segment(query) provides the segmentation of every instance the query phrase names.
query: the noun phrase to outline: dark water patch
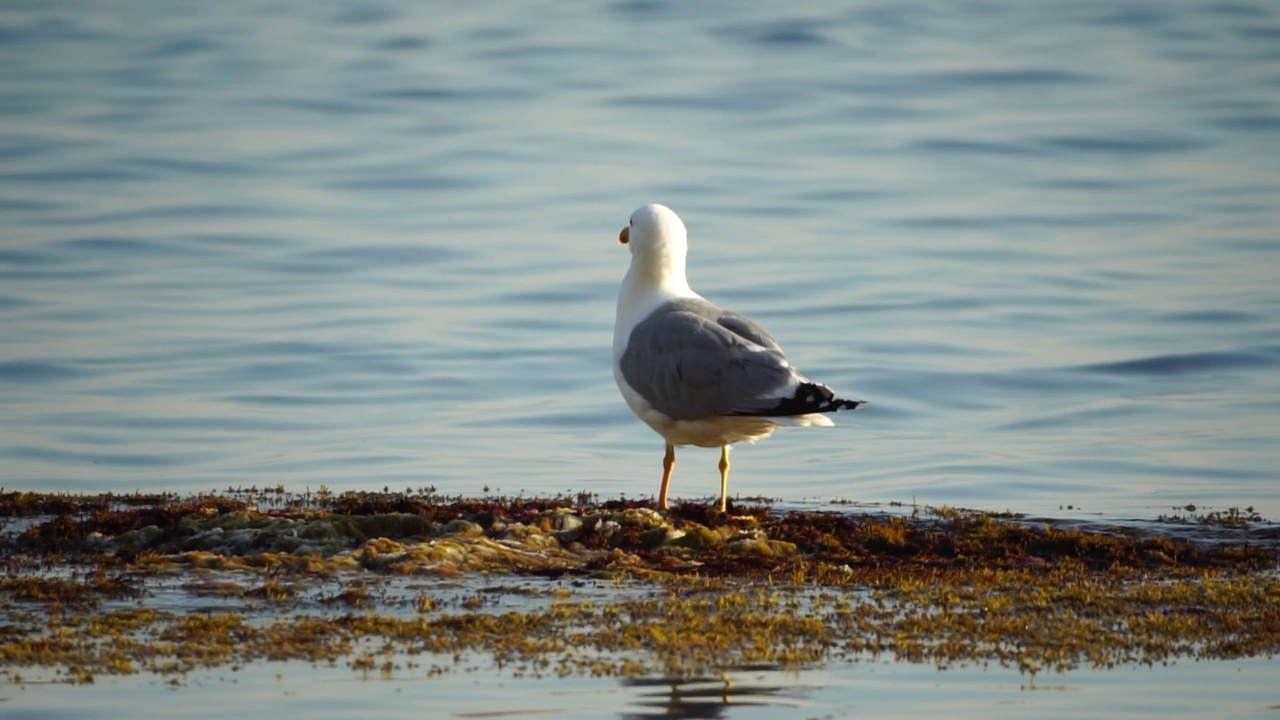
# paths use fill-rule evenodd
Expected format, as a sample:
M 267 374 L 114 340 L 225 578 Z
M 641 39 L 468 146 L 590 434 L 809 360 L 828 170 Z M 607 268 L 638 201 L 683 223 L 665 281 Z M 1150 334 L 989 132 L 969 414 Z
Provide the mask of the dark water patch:
M 480 188 L 492 184 L 492 180 L 476 176 L 444 175 L 421 173 L 392 173 L 373 177 L 340 181 L 326 184 L 327 188 L 339 190 L 416 192 L 434 190 L 467 190 Z
M 150 468 L 175 467 L 191 464 L 195 459 L 191 454 L 185 454 L 181 457 L 171 455 L 148 453 L 90 452 L 44 447 L 10 447 L 6 448 L 0 447 L 0 454 L 11 458 L 43 462 L 68 463 L 79 465 L 102 465 L 107 467 L 130 468 Z
M 23 307 L 28 307 L 35 304 L 28 300 L 4 295 L 0 295 L 0 311 L 8 310 Z
M 552 338 L 573 331 L 583 332 L 595 329 L 606 329 L 595 323 L 570 320 L 543 315 L 532 317 L 504 317 L 480 323 L 481 327 L 502 330 L 507 330 L 528 335 L 532 334 L 545 344 L 545 338 Z M 563 359 L 567 366 L 582 361 L 586 349 L 579 348 L 573 354 L 566 353 Z
M 246 104 L 252 107 L 276 107 L 326 115 L 345 115 L 368 114 L 378 111 L 375 106 L 367 103 L 359 103 L 344 99 L 309 97 L 274 97 L 269 97 L 252 99 Z
M 919 98 L 937 94 L 946 88 L 929 83 L 924 75 L 877 75 L 860 76 L 826 83 L 830 91 L 862 100 L 869 98 Z M 907 108 L 912 113 L 922 112 L 911 108 Z
M 373 45 L 378 50 L 397 51 L 402 51 L 421 50 L 429 47 L 434 43 L 429 39 L 422 36 L 412 35 L 401 35 L 382 39 Z
M 923 341 L 899 341 L 881 342 L 871 341 L 859 344 L 860 352 L 871 354 L 881 354 L 893 357 L 928 357 L 935 358 L 958 357 L 996 357 L 1004 354 L 969 346 L 950 343 Z
M 414 358 L 409 358 L 400 353 L 377 351 L 349 351 L 330 357 L 329 362 L 337 371 L 329 375 L 333 377 L 342 377 L 346 378 L 372 375 L 379 384 L 387 376 L 407 377 L 417 375 L 421 368 Z M 367 387 L 370 383 L 362 381 L 360 387 Z M 336 383 L 329 383 L 329 387 L 337 387 Z
M 853 318 L 865 315 L 900 313 L 917 313 L 921 311 L 962 311 L 988 307 L 989 299 L 952 296 L 952 297 L 870 302 L 823 304 L 806 307 L 803 312 L 809 317 L 834 317 Z M 764 318 L 775 318 L 782 322 L 794 316 L 790 311 L 771 312 L 766 309 L 751 313 L 753 317 Z M 727 293 L 723 297 L 734 298 L 733 294 Z M 754 295 L 742 295 L 744 299 Z
M 145 53 L 145 57 L 155 60 L 169 60 L 207 53 L 222 49 L 220 45 L 210 37 L 202 35 L 190 35 L 166 40 Z
M 1092 373 L 1149 376 L 1170 376 L 1195 374 L 1209 372 L 1277 366 L 1277 351 L 1273 348 L 1266 351 L 1232 352 L 1213 352 L 1169 354 L 1129 360 L 1081 366 L 1076 369 Z
M 153 257 L 163 255 L 186 255 L 197 254 L 195 250 L 168 242 L 119 237 L 86 237 L 63 240 L 53 243 L 55 247 L 78 253 L 82 252 L 113 256 Z
M 327 376 L 327 372 L 324 363 L 309 361 L 287 360 L 242 362 L 234 367 L 224 368 L 203 374 L 202 378 L 209 387 L 220 387 L 283 382 L 300 382 Z
M 230 357 L 292 356 L 309 357 L 323 357 L 332 355 L 342 351 L 342 346 L 330 343 L 319 343 L 300 341 L 268 341 L 233 345 L 223 348 L 223 355 Z
M 1032 479 L 1046 477 L 1047 475 L 1029 464 L 973 462 L 957 462 L 953 463 L 926 464 L 922 469 L 933 476 L 983 477 L 1021 479 L 1028 478 Z M 1035 488 L 1039 486 L 1030 483 L 1028 487 Z
M 900 2 L 882 2 L 857 11 L 855 15 L 855 25 L 862 27 L 876 28 L 887 31 L 892 31 L 896 34 L 914 33 L 922 30 L 925 23 L 935 15 L 929 11 L 930 5 L 926 3 Z
M 381 99 L 404 100 L 447 103 L 474 100 L 513 101 L 532 97 L 528 91 L 512 87 L 405 87 L 373 91 L 368 95 Z
M 371 374 L 380 377 L 401 377 L 417 373 L 417 366 L 404 360 L 404 355 L 391 352 L 325 352 L 321 355 L 314 352 L 295 353 L 276 351 L 269 354 L 260 351 L 256 360 L 244 361 L 244 356 L 236 356 L 242 362 L 228 368 L 215 369 L 200 376 L 210 387 L 241 386 L 248 384 L 293 382 L 301 383 L 333 378 L 335 382 L 345 382 Z
M 1227 238 L 1211 240 L 1207 243 L 1228 249 L 1247 252 L 1280 252 L 1280 237 L 1275 238 Z
M 794 47 L 826 45 L 832 42 L 821 32 L 825 24 L 816 20 L 800 18 L 774 20 L 769 22 L 727 26 L 714 31 L 713 34 L 727 39 L 745 42 L 749 44 L 776 47 Z
M 920 370 L 902 370 L 877 374 L 865 373 L 860 376 L 860 386 L 875 389 L 871 407 L 891 404 L 894 398 L 907 399 L 930 408 L 945 408 L 949 412 L 964 410 L 980 411 L 1003 407 L 1004 398 L 1019 397 L 1024 402 L 1035 396 L 1073 394 L 1088 390 L 1099 391 L 1108 385 L 1082 383 L 1079 378 L 1057 370 L 1041 370 L 1037 369 L 988 372 L 955 372 Z
M 1094 273 L 1097 277 L 1126 283 L 1133 282 L 1147 282 L 1155 280 L 1162 276 L 1156 273 L 1134 270 L 1112 269 L 1105 269 L 1099 270 Z
M 1243 200 L 1214 202 L 1207 202 L 1197 208 L 1202 214 L 1223 217 L 1234 217 L 1238 220 L 1254 216 L 1258 217 L 1260 222 L 1268 222 L 1274 214 L 1276 207 L 1274 203 L 1268 200 L 1261 199 L 1256 201 Z
M 72 18 L 63 16 L 42 18 L 26 25 L 9 24 L 0 26 L 0 41 L 7 43 L 58 42 L 95 40 L 109 37 L 105 33 L 89 29 Z
M 78 411 L 32 416 L 34 422 L 60 426 L 99 430 L 106 428 L 123 428 L 150 431 L 238 431 L 243 432 L 288 431 L 315 428 L 315 423 L 305 418 L 239 414 L 227 417 L 209 416 L 159 415 L 89 411 Z
M 533 288 L 498 294 L 491 299 L 500 306 L 562 306 L 587 302 L 600 298 L 598 290 L 581 287 L 551 288 Z M 558 322 L 563 322 L 569 318 L 554 318 Z
M 706 204 L 702 206 L 712 212 L 739 217 L 785 218 L 808 217 L 813 213 L 811 209 L 788 204 L 774 205 L 759 202 L 746 204 Z
M 369 25 L 388 22 L 396 18 L 396 12 L 386 5 L 366 2 L 358 2 L 344 7 L 333 16 L 331 21 L 336 24 L 343 25 Z
M 1097 76 L 1079 72 L 1061 70 L 1028 68 L 1024 69 L 974 70 L 953 71 L 921 76 L 925 81 L 942 86 L 989 87 L 1004 90 L 1025 86 L 1032 87 L 1094 84 L 1100 80 Z
M 183 236 L 182 239 L 196 245 L 207 245 L 220 247 L 252 249 L 285 247 L 296 243 L 296 241 L 286 238 L 252 234 L 195 233 Z
M 1109 8 L 1103 14 L 1090 18 L 1089 22 L 1094 24 L 1121 27 L 1150 29 L 1166 25 L 1172 17 L 1169 12 L 1155 5 L 1137 5 L 1131 4 L 1119 7 Z
M 449 387 L 434 381 L 428 383 L 410 383 L 391 385 L 376 385 L 382 392 L 373 392 L 374 385 L 368 383 L 343 385 L 339 384 L 318 384 L 313 387 L 331 392 L 314 392 L 236 393 L 212 397 L 217 401 L 250 406 L 288 408 L 327 407 L 336 413 L 341 408 L 357 406 L 384 409 L 399 405 L 427 408 L 445 403 L 456 403 L 473 400 L 477 397 L 474 391 L 468 392 L 456 387 Z M 316 463 L 323 465 L 327 460 L 318 459 Z M 426 417 L 426 411 L 415 417 Z
M 85 280 L 98 279 L 118 275 L 120 271 L 114 269 L 104 268 L 65 270 L 42 269 L 33 267 L 9 270 L 0 268 L 0 280 L 23 281 L 66 280 Z
M 1224 16 L 1253 18 L 1260 17 L 1265 17 L 1265 14 L 1257 5 L 1234 2 L 1222 2 L 1208 5 L 1203 9 L 1207 12 Z
M 1280 41 L 1280 26 L 1247 26 L 1236 29 L 1236 34 L 1242 37 L 1252 39 L 1267 41 Z
M 375 252 L 366 253 L 356 248 L 315 253 L 306 253 L 284 260 L 260 263 L 257 267 L 268 272 L 296 275 L 342 275 L 383 268 L 416 267 L 430 266 L 450 262 L 462 256 L 460 252 L 451 249 L 426 246 L 419 249 L 410 247 L 398 248 L 388 252 Z
M 582 42 L 553 42 L 516 43 L 495 46 L 478 53 L 477 56 L 486 60 L 504 61 L 511 67 L 519 69 L 521 75 L 530 76 L 535 68 L 550 68 L 558 63 L 587 62 L 596 62 L 596 47 Z M 528 65 L 524 63 L 542 63 L 539 65 Z
M 1102 303 L 1094 291 L 1109 289 L 1110 284 L 1090 274 L 1070 275 L 1053 275 L 1041 273 L 1028 273 L 1026 277 L 1042 286 L 1061 288 L 1076 291 L 1071 296 L 1027 296 L 1011 299 L 1009 304 L 1022 304 L 1033 302 L 1057 308 L 1096 306 Z
M 1009 93 L 1022 91 L 1045 92 L 1075 85 L 1082 86 L 1102 82 L 1099 76 L 1078 72 L 1030 68 L 1026 69 L 976 69 L 942 72 L 901 73 L 896 75 L 863 76 L 838 82 L 833 89 L 859 96 L 881 96 L 922 97 L 968 93 L 978 91 Z
M 1280 131 L 1280 115 L 1260 114 L 1247 114 L 1218 117 L 1210 121 L 1211 125 L 1218 128 L 1235 131 Z
M 1050 149 L 1084 153 L 1123 156 L 1142 156 L 1179 153 L 1203 148 L 1211 144 L 1206 141 L 1185 137 L 1150 134 L 1143 134 L 1126 136 L 1118 134 L 1111 136 L 1052 136 L 1040 138 L 1036 141 Z
M 642 15 L 655 16 L 667 13 L 674 8 L 682 4 L 663 0 L 624 0 L 614 3 L 611 7 L 612 11 L 619 13 L 631 15 Z
M 711 198 L 720 194 L 720 189 L 709 184 L 703 185 L 695 185 L 684 182 L 668 182 L 664 183 L 656 183 L 645 188 L 652 197 L 669 198 L 680 198 L 682 206 L 687 206 L 696 200 L 700 203 L 703 198 Z M 566 232 L 575 232 L 573 228 L 566 228 Z
M 53 226 L 90 225 L 105 223 L 157 219 L 204 219 L 247 218 L 279 215 L 282 211 L 275 208 L 230 204 L 178 204 L 125 211 L 44 219 L 37 220 L 37 224 Z
M 79 183 L 130 182 L 153 178 L 152 174 L 120 169 L 94 168 L 75 168 L 73 169 L 58 169 L 19 171 L 0 175 L 0 182 L 10 182 L 54 185 Z
M 82 377 L 90 373 L 84 369 L 67 363 L 47 360 L 19 360 L 15 361 L 0 361 L 0 382 L 23 383 L 33 382 L 35 383 L 57 381 Z
M 1024 249 L 970 247 L 972 248 L 924 248 L 913 250 L 910 254 L 947 260 L 979 263 L 985 265 L 1008 265 L 1013 263 L 1043 265 L 1052 265 L 1062 262 L 1061 256 Z
M 42 200 L 23 199 L 0 197 L 0 212 L 10 211 L 21 212 L 46 212 L 58 209 L 64 207 L 58 203 Z
M 916 141 L 910 148 L 916 151 L 930 153 L 987 155 L 998 156 L 1025 156 L 1041 154 L 1034 149 L 1025 145 L 1006 142 L 997 142 L 939 138 Z
M 1070 215 L 1014 214 L 979 216 L 920 216 L 891 220 L 894 224 L 910 227 L 948 230 L 953 229 L 1009 229 L 1042 227 L 1053 228 L 1077 228 L 1112 227 L 1130 225 L 1161 225 L 1173 222 L 1177 216 L 1162 213 L 1142 212 L 1107 212 Z
M 454 423 L 462 427 L 475 428 L 509 428 L 513 427 L 551 429 L 567 429 L 590 430 L 594 428 L 633 426 L 636 418 L 623 411 L 613 410 L 594 412 L 538 412 L 516 413 L 486 416 Z
M 1256 313 L 1232 310 L 1211 310 L 1204 310 L 1169 313 L 1159 316 L 1159 320 L 1166 322 L 1177 323 L 1202 324 L 1233 324 L 1259 322 L 1266 318 Z
M 323 360 L 351 351 L 349 345 L 313 343 L 302 341 L 273 341 L 250 343 L 207 341 L 192 341 L 180 345 L 168 344 L 138 352 L 81 361 L 87 366 L 108 371 L 123 371 L 150 368 L 197 368 L 206 366 L 194 361 L 214 362 L 228 360 L 243 362 L 250 360 L 266 360 L 279 358 L 304 359 L 308 361 Z
M 383 244 L 351 247 L 301 254 L 304 261 L 334 264 L 336 270 L 351 270 L 380 267 L 410 267 L 436 265 L 469 257 L 469 254 L 456 248 L 418 244 Z
M 877 190 L 847 189 L 826 189 L 822 190 L 800 192 L 789 196 L 798 201 L 825 203 L 862 202 L 883 199 L 892 195 L 888 192 Z
M 994 430 L 1009 431 L 1063 429 L 1079 428 L 1083 423 L 1097 423 L 1103 420 L 1138 418 L 1151 415 L 1157 411 L 1151 408 L 1133 404 L 1113 407 L 1090 407 L 1060 411 L 1054 411 L 1025 419 L 1011 422 L 996 426 Z M 1082 491 L 1088 491 L 1086 486 Z
M 337 405 L 335 398 L 313 395 L 305 396 L 301 395 L 279 394 L 235 394 L 220 398 L 231 403 L 255 406 L 276 407 L 306 407 Z
M 25 159 L 55 152 L 63 152 L 85 146 L 90 143 L 68 139 L 58 138 L 56 142 L 43 135 L 21 134 L 11 134 L 0 140 L 0 161 L 9 161 Z
M 855 105 L 844 110 L 842 115 L 845 119 L 856 122 L 874 123 L 904 121 L 938 116 L 938 111 L 914 107 L 907 104 L 874 103 Z
M 53 264 L 56 260 L 52 256 L 46 253 L 36 252 L 25 250 L 12 250 L 0 249 L 0 264 L 4 265 L 27 266 L 39 266 Z
M 1109 192 L 1117 190 L 1134 188 L 1136 183 L 1128 180 L 1110 179 L 1104 179 L 1069 178 L 1034 182 L 1034 185 L 1040 187 L 1048 189 L 1065 190 L 1088 192 Z
M 1120 477 L 1131 478 L 1154 477 L 1175 477 L 1206 480 L 1216 479 L 1225 480 L 1273 480 L 1278 476 L 1275 470 L 1251 470 L 1234 467 L 1216 466 L 1199 466 L 1170 462 L 1141 462 L 1098 458 L 1083 456 L 1050 464 L 1064 466 L 1073 474 L 1097 477 Z
M 1019 395 L 1047 393 L 1063 393 L 1072 394 L 1087 390 L 1098 390 L 1111 386 L 1103 383 L 1090 385 L 1081 382 L 1079 377 L 1056 369 L 1025 369 L 977 374 L 975 379 L 989 388 L 1001 391 L 1014 391 Z
M 106 80 L 114 86 L 133 89 L 141 89 L 158 96 L 177 91 L 184 87 L 183 82 L 160 63 L 150 59 L 145 59 L 140 63 L 106 71 Z M 163 107 L 166 101 L 139 98 L 136 104 L 131 103 L 130 111 L 141 109 L 153 109 Z
M 240 162 L 198 160 L 186 158 L 143 157 L 125 159 L 121 161 L 123 165 L 175 174 L 214 177 L 242 176 L 259 173 L 259 165 Z
M 46 98 L 18 90 L 13 90 L 0 96 L 0 115 L 12 120 L 21 116 L 38 116 L 43 117 L 48 111 L 48 102 Z
M 741 92 L 720 95 L 702 94 L 678 95 L 650 94 L 637 94 L 612 97 L 606 101 L 608 105 L 627 108 L 647 108 L 671 110 L 709 111 L 722 112 L 768 112 L 787 106 L 790 100 L 784 93 L 761 92 L 754 90 L 745 90 Z

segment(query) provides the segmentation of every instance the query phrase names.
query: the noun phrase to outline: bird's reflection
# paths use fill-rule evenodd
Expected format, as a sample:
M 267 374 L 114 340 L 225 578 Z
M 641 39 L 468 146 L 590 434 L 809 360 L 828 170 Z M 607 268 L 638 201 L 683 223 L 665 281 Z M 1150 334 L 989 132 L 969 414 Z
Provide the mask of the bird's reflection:
M 734 706 L 771 705 L 786 706 L 804 704 L 804 699 L 793 694 L 796 686 L 749 682 L 754 670 L 756 680 L 764 680 L 761 676 L 778 672 L 777 667 L 735 668 L 732 676 L 728 673 L 718 677 L 709 676 L 689 678 L 648 678 L 623 680 L 622 685 L 637 694 L 631 708 L 619 714 L 622 720 L 650 720 L 657 717 L 705 720 L 728 717 Z

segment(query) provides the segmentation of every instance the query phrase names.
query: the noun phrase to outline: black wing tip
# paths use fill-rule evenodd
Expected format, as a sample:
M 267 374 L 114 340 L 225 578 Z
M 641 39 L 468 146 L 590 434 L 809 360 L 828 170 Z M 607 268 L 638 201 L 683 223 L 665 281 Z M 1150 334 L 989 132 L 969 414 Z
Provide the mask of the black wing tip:
M 853 410 L 867 403 L 862 400 L 850 400 L 836 397 L 833 391 L 828 387 L 819 383 L 805 382 L 799 385 L 792 396 L 779 400 L 777 404 L 771 407 L 746 413 L 734 413 L 744 415 L 773 416 L 781 417 L 812 414 L 832 413 L 844 410 Z
M 861 400 L 850 400 L 838 398 L 834 400 L 832 412 L 843 410 L 853 410 L 867 404 L 867 401 Z

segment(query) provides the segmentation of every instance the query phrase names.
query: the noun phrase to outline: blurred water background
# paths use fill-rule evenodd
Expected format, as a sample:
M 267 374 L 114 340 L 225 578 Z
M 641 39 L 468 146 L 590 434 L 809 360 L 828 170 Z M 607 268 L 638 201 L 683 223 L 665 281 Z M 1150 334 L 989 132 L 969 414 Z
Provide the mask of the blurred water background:
M 898 501 L 1047 513 L 1151 516 L 1187 503 L 1280 510 L 1280 5 L 1268 2 L 699 2 L 224 2 L 7 0 L 0 9 L 0 486 L 55 491 L 209 490 L 252 485 L 335 490 L 432 487 L 451 493 L 653 495 L 658 487 L 661 441 L 624 407 L 611 378 L 609 349 L 616 288 L 629 260 L 615 238 L 635 206 L 661 201 L 682 214 L 691 232 L 690 281 L 705 296 L 767 325 L 806 374 L 873 403 L 826 431 L 787 431 L 737 452 L 731 491 L 792 501 Z M 675 497 L 704 498 L 718 491 L 714 450 L 686 450 L 675 475 Z

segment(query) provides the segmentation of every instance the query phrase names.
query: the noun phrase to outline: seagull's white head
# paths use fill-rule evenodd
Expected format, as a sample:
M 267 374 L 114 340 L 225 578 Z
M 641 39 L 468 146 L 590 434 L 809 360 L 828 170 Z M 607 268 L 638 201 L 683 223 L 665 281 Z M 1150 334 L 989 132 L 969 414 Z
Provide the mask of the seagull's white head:
M 685 277 L 685 264 L 687 252 L 687 233 L 684 224 L 672 210 L 660 204 L 649 204 L 638 209 L 632 213 L 629 225 L 620 231 L 619 242 L 628 246 L 632 254 L 632 260 L 630 274 L 637 280 L 661 285 L 676 284 L 687 288 Z

